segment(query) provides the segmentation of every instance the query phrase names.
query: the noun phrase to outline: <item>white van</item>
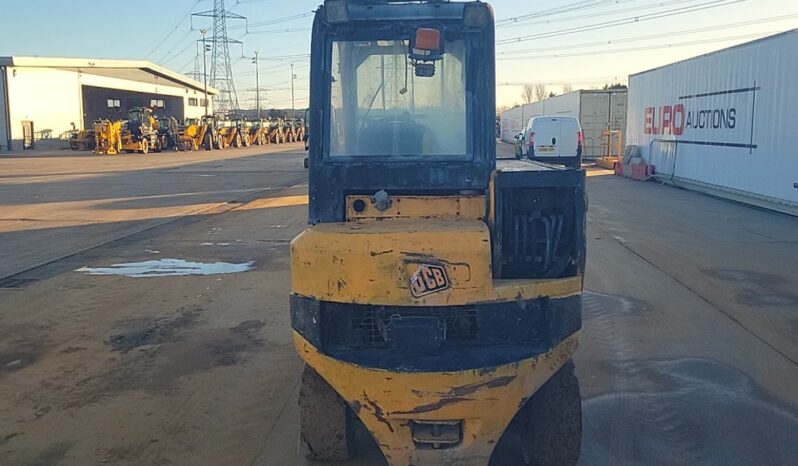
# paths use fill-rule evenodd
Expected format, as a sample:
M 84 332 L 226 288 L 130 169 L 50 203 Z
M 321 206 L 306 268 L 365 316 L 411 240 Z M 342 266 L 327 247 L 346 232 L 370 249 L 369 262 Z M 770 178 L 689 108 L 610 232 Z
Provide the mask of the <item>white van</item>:
M 522 155 L 530 159 L 549 163 L 562 164 L 576 169 L 580 168 L 583 143 L 583 135 L 579 121 L 576 117 L 566 116 L 539 116 L 531 119 L 528 124 L 524 133 L 522 149 Z

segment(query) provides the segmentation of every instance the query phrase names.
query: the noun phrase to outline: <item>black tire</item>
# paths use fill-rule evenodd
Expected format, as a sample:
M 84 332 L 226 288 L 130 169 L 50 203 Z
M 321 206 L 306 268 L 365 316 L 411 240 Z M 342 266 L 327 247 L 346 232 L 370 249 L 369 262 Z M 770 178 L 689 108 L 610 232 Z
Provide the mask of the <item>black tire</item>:
M 343 399 L 314 369 L 305 365 L 302 377 L 299 398 L 300 428 L 300 440 L 307 446 L 309 459 L 323 461 L 344 461 L 350 459 L 354 453 L 353 415 Z
M 529 466 L 572 466 L 577 464 L 581 445 L 582 422 L 581 399 L 578 381 L 575 375 L 573 361 L 569 360 L 557 373 L 538 390 L 523 408 L 524 440 L 522 446 L 524 463 Z
M 149 151 L 149 143 L 147 139 L 143 139 L 141 142 L 141 148 L 139 151 L 140 154 L 147 154 Z

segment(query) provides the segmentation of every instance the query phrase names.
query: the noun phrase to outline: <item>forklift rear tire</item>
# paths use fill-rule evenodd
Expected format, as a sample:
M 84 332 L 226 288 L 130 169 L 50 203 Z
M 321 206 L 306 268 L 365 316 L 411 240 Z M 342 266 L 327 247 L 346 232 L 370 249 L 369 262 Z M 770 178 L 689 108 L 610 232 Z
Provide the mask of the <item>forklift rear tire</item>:
M 300 439 L 307 447 L 309 459 L 323 461 L 344 461 L 350 459 L 354 453 L 353 414 L 343 399 L 314 369 L 305 365 L 302 376 L 299 397 L 300 429 Z
M 523 459 L 528 466 L 571 466 L 576 465 L 580 454 L 582 425 L 581 399 L 578 381 L 575 375 L 573 361 L 569 360 L 562 368 L 537 391 L 524 407 L 524 425 Z
M 141 154 L 147 154 L 149 151 L 149 144 L 148 140 L 144 139 L 141 143 L 141 150 L 138 152 Z

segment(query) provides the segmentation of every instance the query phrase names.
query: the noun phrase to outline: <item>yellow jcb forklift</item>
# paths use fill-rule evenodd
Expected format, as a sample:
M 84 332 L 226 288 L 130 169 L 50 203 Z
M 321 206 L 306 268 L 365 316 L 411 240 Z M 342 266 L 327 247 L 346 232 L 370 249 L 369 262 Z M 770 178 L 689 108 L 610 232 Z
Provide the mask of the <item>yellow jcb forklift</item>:
M 309 155 L 309 227 L 291 242 L 291 317 L 295 347 L 305 363 L 299 393 L 300 437 L 311 459 L 344 460 L 353 454 L 353 424 L 361 421 L 391 466 L 495 465 L 570 466 L 577 462 L 581 439 L 581 403 L 572 360 L 581 326 L 581 297 L 585 259 L 585 171 L 528 161 L 496 160 L 494 23 L 492 9 L 484 2 L 360 0 L 326 0 L 316 13 L 312 32 Z

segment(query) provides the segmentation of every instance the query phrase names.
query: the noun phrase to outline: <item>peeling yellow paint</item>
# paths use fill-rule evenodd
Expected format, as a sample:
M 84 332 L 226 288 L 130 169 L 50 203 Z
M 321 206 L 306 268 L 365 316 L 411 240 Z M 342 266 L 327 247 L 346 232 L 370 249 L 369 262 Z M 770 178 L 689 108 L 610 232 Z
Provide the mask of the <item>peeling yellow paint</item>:
M 322 354 L 298 333 L 294 332 L 294 341 L 300 355 L 344 397 L 378 442 L 390 466 L 429 464 L 486 465 L 496 443 L 523 402 L 534 394 L 575 352 L 578 342 L 578 332 L 548 352 L 536 357 L 492 368 L 460 371 L 408 373 L 366 368 L 334 359 Z M 409 420 L 447 421 L 463 420 L 463 442 L 456 447 L 445 450 L 425 450 L 414 447 Z

